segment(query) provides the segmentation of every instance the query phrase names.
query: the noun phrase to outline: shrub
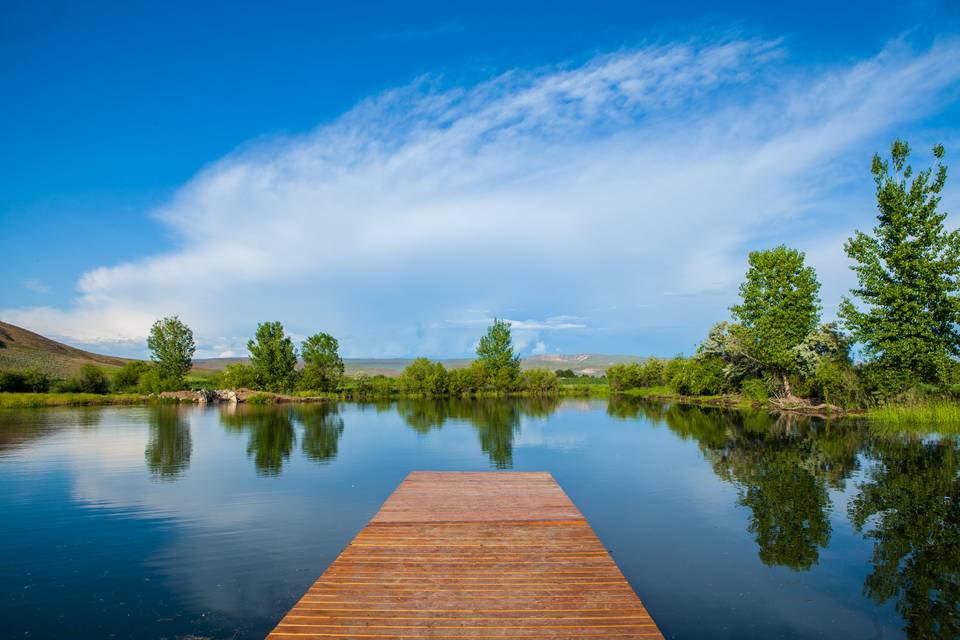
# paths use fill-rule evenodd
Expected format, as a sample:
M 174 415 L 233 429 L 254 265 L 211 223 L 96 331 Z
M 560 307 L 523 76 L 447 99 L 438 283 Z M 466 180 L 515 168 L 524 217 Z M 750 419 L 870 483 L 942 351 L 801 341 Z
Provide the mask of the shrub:
M 41 370 L 33 368 L 29 368 L 21 372 L 6 371 L 0 372 L 0 391 L 7 392 L 20 392 L 45 393 L 49 391 L 52 383 L 50 376 Z
M 606 374 L 610 388 L 614 391 L 621 391 L 641 386 L 640 383 L 641 371 L 639 365 L 635 364 L 617 364 L 608 368 Z
M 227 365 L 218 377 L 218 386 L 228 389 L 249 388 L 257 388 L 257 377 L 253 367 L 240 363 Z
M 406 393 L 430 396 L 437 396 L 445 394 L 447 390 L 447 372 L 442 363 L 434 363 L 426 358 L 417 358 L 404 370 L 399 379 L 399 385 Z
M 544 396 L 557 394 L 559 386 L 557 375 L 552 371 L 540 368 L 527 370 L 522 372 L 520 381 L 522 389 L 534 395 Z
M 685 361 L 681 371 L 675 374 L 670 384 L 675 391 L 683 395 L 699 396 L 720 394 L 725 387 L 724 363 L 719 357 L 709 356 L 695 358 Z
M 141 377 L 151 369 L 150 365 L 143 361 L 135 360 L 127 363 L 114 374 L 113 383 L 114 388 L 118 390 L 128 390 L 137 388 L 139 386 Z
M 743 381 L 741 388 L 742 394 L 744 398 L 755 402 L 766 403 L 769 398 L 769 386 L 766 380 L 758 378 L 751 378 Z
M 482 387 L 483 381 L 483 373 L 480 365 L 475 362 L 466 368 L 454 369 L 448 372 L 448 391 L 451 395 L 458 396 L 470 395 L 477 392 Z
M 77 375 L 64 382 L 61 386 L 61 390 L 68 392 L 81 393 L 104 394 L 108 393 L 110 388 L 110 383 L 108 378 L 101 369 L 91 364 L 85 364 L 80 369 Z

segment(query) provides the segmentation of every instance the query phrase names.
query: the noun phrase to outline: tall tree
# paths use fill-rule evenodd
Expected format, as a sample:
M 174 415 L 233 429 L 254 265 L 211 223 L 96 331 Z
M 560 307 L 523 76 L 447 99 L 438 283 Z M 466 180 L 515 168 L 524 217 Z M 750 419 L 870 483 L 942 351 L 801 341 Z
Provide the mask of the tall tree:
M 307 338 L 301 345 L 301 355 L 304 361 L 302 385 L 307 388 L 328 391 L 335 389 L 344 373 L 344 364 L 339 354 L 339 345 L 337 339 L 326 333 L 318 333 Z
M 850 292 L 863 304 L 859 307 L 846 297 L 841 304 L 840 315 L 855 339 L 864 345 L 865 354 L 876 362 L 882 390 L 895 392 L 916 382 L 938 383 L 944 380 L 950 355 L 960 355 L 960 296 L 960 231 L 944 231 L 946 213 L 937 210 L 948 171 L 941 161 L 944 155 L 943 145 L 933 147 L 937 166 L 915 173 L 907 161 L 911 149 L 905 141 L 897 140 L 892 144 L 890 162 L 874 155 L 871 169 L 876 187 L 878 222 L 871 236 L 859 231 L 845 244 L 846 254 L 856 263 L 851 267 L 857 274 L 858 286 Z
M 819 283 L 813 268 L 806 266 L 802 252 L 781 245 L 773 249 L 751 252 L 748 259 L 749 265 L 745 280 L 740 287 L 741 304 L 731 307 L 732 314 L 750 333 L 754 356 L 764 368 L 781 378 L 787 397 L 792 396 L 788 375 L 796 370 L 796 348 L 817 327 L 820 313 Z
M 176 316 L 157 320 L 152 326 L 146 343 L 151 352 L 151 358 L 156 364 L 157 373 L 165 386 L 177 386 L 181 384 L 185 375 L 191 370 L 195 345 L 192 330 Z
M 251 364 L 259 383 L 265 388 L 277 391 L 289 390 L 292 386 L 297 360 L 296 350 L 291 338 L 285 335 L 281 322 L 266 322 L 258 324 L 255 340 L 249 340 L 247 345 L 251 358 Z
M 495 318 L 492 325 L 488 329 L 486 334 L 480 340 L 476 353 L 487 383 L 497 389 L 501 390 L 511 388 L 516 384 L 520 371 L 519 356 L 514 354 L 512 340 L 510 322 Z

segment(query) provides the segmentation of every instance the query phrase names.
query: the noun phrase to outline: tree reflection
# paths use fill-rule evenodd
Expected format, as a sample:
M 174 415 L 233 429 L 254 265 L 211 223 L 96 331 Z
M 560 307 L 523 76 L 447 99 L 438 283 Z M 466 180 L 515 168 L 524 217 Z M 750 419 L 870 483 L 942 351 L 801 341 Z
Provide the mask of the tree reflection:
M 285 460 L 289 459 L 295 441 L 295 432 L 288 407 L 255 406 L 246 405 L 238 408 L 221 411 L 221 423 L 230 430 L 248 433 L 247 455 L 253 457 L 257 474 L 265 476 L 274 476 L 280 473 Z
M 522 416 L 545 417 L 555 412 L 559 404 L 558 398 L 533 398 L 438 399 L 404 400 L 397 402 L 397 410 L 411 429 L 422 434 L 441 429 L 447 420 L 458 420 L 470 423 L 477 433 L 481 449 L 497 469 L 507 469 L 513 467 L 513 443 L 520 429 Z
M 758 555 L 764 564 L 785 566 L 795 570 L 806 570 L 819 562 L 819 551 L 829 543 L 831 533 L 829 487 L 841 485 L 857 467 L 856 453 L 859 439 L 806 418 L 788 417 L 773 418 L 767 412 L 735 411 L 676 404 L 671 405 L 632 398 L 617 398 L 608 404 L 608 414 L 621 418 L 644 417 L 654 422 L 663 422 L 681 438 L 695 440 L 717 475 L 737 486 L 739 504 L 751 510 L 748 530 L 754 537 L 759 549 Z
M 161 406 L 151 407 L 149 415 L 149 440 L 145 450 L 145 457 L 148 468 L 153 477 L 160 480 L 169 481 L 177 479 L 188 466 L 192 452 L 192 442 L 189 423 L 182 409 L 176 406 Z
M 339 442 L 344 430 L 344 420 L 339 414 L 337 405 L 324 403 L 316 405 L 306 405 L 298 408 L 295 412 L 295 417 L 303 425 L 302 450 L 306 457 L 317 462 L 325 463 L 335 459 L 337 455 Z
M 912 638 L 960 638 L 960 471 L 957 441 L 926 442 L 886 439 L 872 443 L 868 453 L 878 461 L 868 472 L 868 479 L 849 508 L 849 515 L 855 527 L 875 542 L 872 560 L 873 570 L 865 582 L 864 593 L 879 604 L 896 597 L 897 611 L 905 618 L 907 635 Z

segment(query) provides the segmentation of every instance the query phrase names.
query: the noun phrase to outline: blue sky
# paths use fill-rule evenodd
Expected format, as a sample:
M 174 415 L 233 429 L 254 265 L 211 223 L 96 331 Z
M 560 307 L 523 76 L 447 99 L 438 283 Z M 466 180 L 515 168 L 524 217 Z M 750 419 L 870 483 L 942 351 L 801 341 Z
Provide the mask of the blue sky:
M 3 2 L 0 8 L 0 71 L 5 97 L 0 103 L 0 250 L 3 260 L 0 318 L 82 346 L 124 355 L 144 355 L 144 334 L 155 317 L 177 314 L 194 327 L 202 355 L 241 354 L 258 320 L 280 319 L 296 337 L 325 329 L 340 338 L 346 356 L 468 355 L 491 316 L 509 318 L 523 354 L 593 352 L 667 355 L 690 351 L 712 323 L 726 317 L 749 251 L 785 242 L 803 249 L 821 277 L 827 318 L 851 281 L 841 246 L 853 229 L 873 226 L 869 158 L 898 135 L 912 141 L 921 164 L 936 140 L 946 144 L 948 165 L 960 154 L 960 4 L 948 2 L 810 2 L 789 10 L 776 3 L 676 3 L 355 3 L 205 4 Z M 943 202 L 949 212 L 960 203 L 955 177 Z

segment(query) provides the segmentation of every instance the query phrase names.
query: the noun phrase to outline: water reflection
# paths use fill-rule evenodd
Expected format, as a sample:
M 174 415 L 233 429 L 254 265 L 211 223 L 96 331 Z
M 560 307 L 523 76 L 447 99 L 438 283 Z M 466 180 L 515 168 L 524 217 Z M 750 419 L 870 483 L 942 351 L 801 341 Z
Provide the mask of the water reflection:
M 868 471 L 868 480 L 849 507 L 849 515 L 856 529 L 874 541 L 871 573 L 864 584 L 864 593 L 879 604 L 895 598 L 897 610 L 904 618 L 908 635 L 915 638 L 960 638 L 960 471 L 957 442 L 925 442 L 914 439 L 888 439 L 871 442 L 866 453 L 877 462 Z
M 191 621 L 210 609 L 230 610 L 231 621 L 256 617 L 254 637 L 262 637 L 285 609 L 331 561 L 408 470 L 419 468 L 513 468 L 551 471 L 577 491 L 598 527 L 616 532 L 637 493 L 645 492 L 646 521 L 637 516 L 618 542 L 619 560 L 642 582 L 652 569 L 670 578 L 638 585 L 667 601 L 676 594 L 657 594 L 658 583 L 680 584 L 722 620 L 705 635 L 723 635 L 721 625 L 742 623 L 737 637 L 751 635 L 745 619 L 760 620 L 755 637 L 814 635 L 825 628 L 804 613 L 827 602 L 824 626 L 855 615 L 846 628 L 886 636 L 900 625 L 911 638 L 960 638 L 960 440 L 880 434 L 863 423 L 816 420 L 616 398 L 607 403 L 560 403 L 547 399 L 405 401 L 365 405 L 335 404 L 200 408 L 171 406 L 0 412 L 0 506 L 9 516 L 0 531 L 19 550 L 0 562 L 0 568 L 23 577 L 0 584 L 9 611 L 19 612 L 23 598 L 30 598 L 33 616 L 18 633 L 40 624 L 63 576 L 87 576 L 86 560 L 118 579 L 116 593 L 137 592 L 150 576 L 150 588 L 178 590 L 195 578 L 203 605 L 191 609 Z M 147 554 L 130 546 L 132 560 L 76 553 L 67 542 L 77 529 L 104 549 L 127 548 L 116 541 L 140 539 L 145 549 L 160 540 L 148 519 L 128 518 L 137 511 L 177 517 L 200 529 L 192 539 L 188 527 L 180 529 L 182 546 L 154 556 L 145 570 L 136 563 Z M 736 601 L 669 559 L 660 564 L 641 553 L 659 538 L 666 550 L 690 551 L 709 575 L 730 577 L 732 592 L 754 594 Z M 248 497 L 276 490 L 277 484 L 253 477 L 282 475 L 293 461 L 309 473 L 288 473 L 283 488 L 265 501 Z M 286 595 L 254 614 L 246 599 L 280 587 Z M 695 623 L 663 618 L 681 636 L 698 637 Z M 31 577 L 39 558 L 50 559 L 44 588 Z M 577 436 L 577 449 L 561 451 L 544 443 Z M 230 637 L 235 629 L 211 620 L 211 637 Z M 178 634 L 151 627 L 146 635 L 173 637 L 196 631 L 189 623 Z M 168 586 L 152 579 L 158 566 L 174 577 Z M 210 605 L 207 599 L 225 595 L 244 605 Z M 123 507 L 91 518 L 93 505 Z M 762 564 L 794 572 L 788 581 Z M 149 611 L 136 623 L 148 626 L 158 617 Z M 263 522 L 283 523 L 285 543 L 277 531 Z M 171 598 L 166 605 L 177 612 L 185 605 Z M 268 544 L 275 555 L 255 560 Z M 44 482 L 58 473 L 71 482 Z M 653 464 L 634 465 L 639 454 Z M 83 506 L 70 516 L 71 500 Z M 215 589 L 204 580 L 216 573 Z M 211 530 L 223 535 L 211 543 Z
M 302 406 L 293 412 L 303 426 L 302 451 L 307 458 L 317 462 L 325 463 L 335 459 L 337 455 L 339 442 L 344 430 L 344 421 L 337 409 L 336 405 L 328 404 Z
M 243 405 L 224 410 L 221 414 L 221 421 L 228 430 L 248 434 L 247 455 L 253 458 L 258 475 L 267 476 L 275 476 L 281 472 L 284 462 L 288 460 L 293 449 L 295 438 L 294 426 L 290 418 L 291 409 L 286 407 L 257 406 Z
M 344 422 L 338 411 L 337 405 L 332 403 L 276 406 L 260 406 L 242 405 L 223 408 L 220 414 L 221 424 L 230 431 L 248 434 L 247 455 L 253 458 L 258 475 L 273 476 L 280 474 L 284 464 L 290 457 L 296 443 L 296 425 L 302 428 L 301 446 L 303 454 L 309 459 L 321 463 L 326 463 L 336 458 L 340 439 L 344 430 Z
M 513 448 L 515 440 L 520 431 L 522 417 L 547 417 L 559 408 L 559 400 L 555 398 L 498 399 L 490 398 L 474 400 L 450 399 L 403 401 L 396 403 L 397 410 L 409 427 L 418 433 L 424 434 L 441 429 L 447 420 L 466 421 L 475 428 L 481 449 L 497 469 L 509 469 L 513 467 Z
M 960 443 L 956 438 L 928 441 L 916 436 L 893 436 L 872 432 L 867 425 L 850 422 L 833 425 L 814 419 L 650 403 L 633 399 L 619 399 L 608 404 L 608 414 L 619 418 L 642 417 L 665 424 L 681 437 L 695 439 L 718 476 L 737 485 L 740 504 L 752 510 L 748 531 L 754 535 L 763 563 L 805 570 L 818 563 L 820 550 L 829 544 L 831 533 L 829 514 L 832 507 L 827 488 L 843 490 L 863 457 L 868 462 L 867 479 L 848 508 L 848 516 L 857 531 L 874 542 L 871 572 L 864 583 L 864 594 L 881 604 L 894 599 L 909 638 L 960 638 Z
M 149 437 L 145 452 L 146 462 L 152 476 L 157 479 L 167 481 L 176 479 L 188 468 L 192 450 L 192 442 L 189 422 L 186 416 L 186 409 L 175 406 L 151 406 L 149 414 Z

